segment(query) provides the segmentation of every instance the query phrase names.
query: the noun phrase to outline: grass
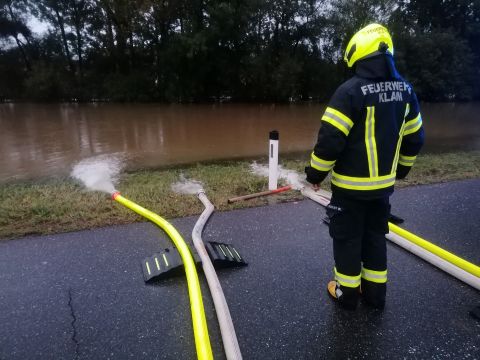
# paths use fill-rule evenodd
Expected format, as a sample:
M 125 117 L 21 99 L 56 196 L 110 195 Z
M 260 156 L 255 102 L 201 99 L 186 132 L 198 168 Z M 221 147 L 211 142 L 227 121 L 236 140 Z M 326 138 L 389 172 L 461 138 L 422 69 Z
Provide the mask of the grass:
M 20 183 L 0 184 L 0 239 L 13 238 L 31 234 L 48 234 L 79 230 L 116 224 L 125 224 L 144 220 L 137 215 L 110 200 L 107 194 L 87 191 L 79 184 L 69 179 L 46 179 L 32 183 Z M 171 184 L 177 182 L 182 172 L 187 178 L 202 181 L 209 198 L 220 211 L 264 205 L 276 201 L 288 201 L 302 199 L 298 191 L 292 191 L 266 198 L 260 198 L 227 205 L 227 198 L 266 190 L 268 180 L 251 174 L 248 161 L 231 161 L 218 164 L 199 164 L 182 168 L 157 170 L 139 171 L 123 174 L 117 187 L 126 196 L 145 207 L 167 218 L 181 217 L 199 214 L 203 209 L 196 196 L 175 194 L 170 189 Z M 397 182 L 396 186 L 401 187 L 442 182 L 480 177 L 480 152 L 457 152 L 442 154 L 428 154 L 419 156 L 416 164 L 406 180 Z M 302 173 L 308 159 L 304 156 L 284 160 L 282 166 Z M 327 180 L 322 186 L 328 189 L 329 185 Z

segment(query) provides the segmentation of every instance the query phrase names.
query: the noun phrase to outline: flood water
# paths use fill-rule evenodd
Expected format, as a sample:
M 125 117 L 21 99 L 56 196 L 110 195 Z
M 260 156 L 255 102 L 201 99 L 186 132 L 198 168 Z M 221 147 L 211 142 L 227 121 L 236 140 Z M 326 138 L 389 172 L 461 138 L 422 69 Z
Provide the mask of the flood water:
M 149 168 L 202 161 L 241 158 L 268 155 L 268 131 L 275 129 L 280 131 L 280 153 L 309 152 L 315 143 L 321 116 L 325 106 L 317 104 L 307 105 L 136 105 L 110 104 L 0 104 L 0 181 L 6 181 L 68 174 L 75 163 L 84 158 L 102 154 L 121 154 L 126 160 L 126 170 Z M 480 123 L 478 119 L 480 103 L 449 104 L 423 104 L 422 111 L 427 137 L 425 151 L 439 151 L 480 149 Z

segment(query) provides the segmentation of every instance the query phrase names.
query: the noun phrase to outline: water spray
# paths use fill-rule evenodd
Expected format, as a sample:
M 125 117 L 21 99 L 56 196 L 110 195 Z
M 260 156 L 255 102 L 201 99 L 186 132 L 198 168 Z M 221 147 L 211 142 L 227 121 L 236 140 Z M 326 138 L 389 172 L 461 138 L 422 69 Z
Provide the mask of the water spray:
M 274 130 L 269 133 L 269 164 L 268 168 L 255 162 L 251 163 L 251 172 L 259 176 L 264 176 L 269 178 L 268 191 L 264 191 L 236 197 L 228 199 L 228 203 L 232 203 L 236 202 L 280 193 L 294 189 L 299 190 L 305 186 L 300 179 L 299 174 L 292 170 L 287 170 L 278 165 L 279 133 L 278 131 Z M 286 180 L 288 185 L 278 188 L 278 179 L 281 178 Z
M 114 184 L 118 179 L 119 174 L 123 167 L 124 156 L 121 154 L 112 154 L 108 155 L 101 155 L 84 159 L 77 163 L 74 167 L 70 175 L 84 184 L 87 189 L 95 191 L 101 191 L 110 194 L 115 192 Z

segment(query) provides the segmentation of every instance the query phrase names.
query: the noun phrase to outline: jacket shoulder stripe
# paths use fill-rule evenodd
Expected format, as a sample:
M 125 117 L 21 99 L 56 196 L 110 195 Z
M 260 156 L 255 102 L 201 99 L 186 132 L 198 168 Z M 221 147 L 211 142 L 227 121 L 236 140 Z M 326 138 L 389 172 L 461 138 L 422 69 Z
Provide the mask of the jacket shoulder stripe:
M 325 111 L 327 113 L 332 114 L 343 120 L 345 122 L 351 127 L 353 126 L 353 121 L 347 116 L 340 111 L 335 109 L 331 107 L 327 107 Z
M 345 134 L 347 137 L 349 132 L 353 125 L 353 121 L 341 112 L 328 106 L 322 118 L 322 120 L 329 123 Z

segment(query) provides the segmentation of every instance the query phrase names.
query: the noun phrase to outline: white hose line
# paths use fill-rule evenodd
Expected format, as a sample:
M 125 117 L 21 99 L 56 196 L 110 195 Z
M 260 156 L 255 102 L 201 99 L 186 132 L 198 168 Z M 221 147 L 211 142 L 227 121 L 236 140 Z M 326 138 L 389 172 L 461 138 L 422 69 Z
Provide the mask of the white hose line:
M 440 269 L 448 273 L 456 278 L 473 287 L 478 290 L 480 290 L 480 278 L 477 277 L 450 263 L 446 261 L 434 254 L 409 241 L 402 237 L 394 233 L 391 232 L 385 236 L 388 239 L 399 246 L 416 255 L 426 261 L 434 265 Z
M 214 208 L 213 204 L 209 201 L 204 192 L 200 191 L 197 195 L 205 207 L 205 209 L 197 221 L 192 232 L 192 237 L 195 248 L 201 259 L 203 269 L 213 300 L 220 327 L 223 342 L 227 360 L 241 360 L 242 357 L 231 316 L 221 285 L 203 242 L 202 237 L 202 232 L 206 223 L 213 212 Z
M 303 195 L 320 204 L 325 207 L 330 203 L 330 198 L 328 198 L 324 195 L 322 194 L 326 191 L 320 190 L 316 191 L 311 188 L 311 187 L 306 186 L 301 189 L 302 196 Z
M 448 262 L 439 257 L 402 237 L 394 233 L 391 232 L 386 235 L 386 238 L 435 266 L 480 291 L 480 278 L 479 278 Z M 316 192 L 311 188 L 305 186 L 301 191 L 303 195 L 320 204 L 325 207 L 329 204 L 330 200 L 331 194 L 323 190 Z

